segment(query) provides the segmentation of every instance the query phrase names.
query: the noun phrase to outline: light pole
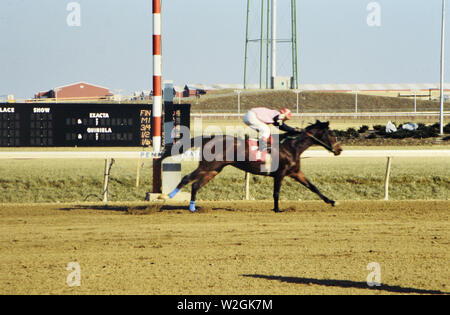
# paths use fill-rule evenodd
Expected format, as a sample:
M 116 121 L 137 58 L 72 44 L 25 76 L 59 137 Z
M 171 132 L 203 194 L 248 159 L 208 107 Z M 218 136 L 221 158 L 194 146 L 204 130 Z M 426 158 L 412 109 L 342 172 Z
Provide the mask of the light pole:
M 240 115 L 240 94 L 243 92 L 240 90 L 236 90 L 233 92 L 237 93 L 238 97 L 238 115 Z
M 121 104 L 122 96 L 121 91 L 122 93 L 123 89 L 115 89 L 116 94 L 117 92 L 116 96 L 117 96 L 116 100 L 118 100 L 119 104 Z
M 57 105 L 58 101 L 58 93 L 61 89 L 60 88 L 56 88 L 55 90 L 54 88 L 55 98 L 55 102 Z
M 441 71 L 440 92 L 440 134 L 443 135 L 444 133 L 443 126 L 444 128 L 444 68 L 445 46 L 445 0 L 442 0 L 442 19 L 441 40 Z

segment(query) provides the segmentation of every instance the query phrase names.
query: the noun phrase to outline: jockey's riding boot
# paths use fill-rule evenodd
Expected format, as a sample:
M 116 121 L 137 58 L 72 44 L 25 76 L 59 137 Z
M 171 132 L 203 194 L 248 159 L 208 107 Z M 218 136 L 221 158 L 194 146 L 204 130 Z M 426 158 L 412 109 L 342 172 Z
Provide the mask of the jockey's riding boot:
M 271 137 L 267 138 L 264 137 L 260 139 L 259 151 L 262 157 L 263 153 L 265 156 L 265 157 L 263 160 L 261 157 L 261 161 L 264 161 L 264 171 L 266 172 L 270 172 L 271 166 L 271 158 L 270 151 Z
M 271 139 L 271 137 L 267 138 L 265 137 L 261 137 L 259 140 L 259 151 L 262 152 L 266 151 L 270 145 Z
M 263 158 L 264 154 L 268 155 L 267 154 L 265 151 L 267 150 L 267 142 L 266 138 L 260 138 L 258 148 L 256 152 L 256 159 L 258 162 L 262 162 L 264 160 Z

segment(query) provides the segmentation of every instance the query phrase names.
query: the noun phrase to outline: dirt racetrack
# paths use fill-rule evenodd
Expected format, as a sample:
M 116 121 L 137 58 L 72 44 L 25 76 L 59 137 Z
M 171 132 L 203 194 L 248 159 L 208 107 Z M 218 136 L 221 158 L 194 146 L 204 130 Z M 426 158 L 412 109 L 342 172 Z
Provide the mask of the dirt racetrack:
M 281 207 L 287 211 L 280 214 L 271 213 L 272 202 L 268 201 L 238 202 L 199 202 L 200 211 L 191 215 L 185 205 L 165 204 L 162 208 L 145 204 L 62 204 L 0 205 L 0 294 L 252 294 L 261 295 L 296 294 L 449 294 L 450 290 L 450 232 L 450 201 L 374 201 L 342 202 L 336 209 L 319 202 L 282 202 Z M 366 282 L 369 272 L 366 265 L 376 261 L 381 267 L 381 286 L 371 289 Z M 66 268 L 71 261 L 80 265 L 81 286 L 70 288 L 66 281 L 70 273 Z

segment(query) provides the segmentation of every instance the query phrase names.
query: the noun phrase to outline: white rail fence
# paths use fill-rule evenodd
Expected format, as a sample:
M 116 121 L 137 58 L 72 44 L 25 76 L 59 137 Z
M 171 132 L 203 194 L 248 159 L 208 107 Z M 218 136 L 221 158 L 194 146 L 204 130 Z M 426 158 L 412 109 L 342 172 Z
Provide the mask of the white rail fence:
M 352 112 L 337 112 L 297 113 L 293 113 L 293 117 L 298 118 L 314 118 L 318 117 L 333 118 L 383 118 L 394 117 L 399 119 L 402 118 L 434 118 L 439 117 L 440 113 L 436 111 L 420 112 L 360 112 L 356 113 Z M 235 119 L 242 118 L 245 114 L 245 112 L 239 114 L 230 112 L 208 112 L 195 112 L 191 113 L 191 117 L 210 118 L 225 118 L 229 119 L 231 117 Z M 450 112 L 447 111 L 443 113 L 445 117 L 450 117 Z
M 302 155 L 303 158 L 331 158 L 335 159 L 350 158 L 387 158 L 386 168 L 384 186 L 384 200 L 389 200 L 389 185 L 390 175 L 393 158 L 417 158 L 446 157 L 450 158 L 450 150 L 446 150 L 441 150 L 344 150 L 340 156 L 336 157 L 324 150 L 311 150 L 305 151 Z M 250 200 L 250 174 L 247 173 L 245 177 L 245 199 Z
M 0 159 L 28 160 L 33 159 L 105 159 L 103 191 L 103 201 L 108 202 L 108 189 L 109 185 L 110 171 L 115 159 L 138 159 L 138 164 L 136 178 L 136 185 L 139 185 L 140 166 L 142 160 L 149 159 L 153 159 L 158 156 L 150 151 L 105 151 L 101 152 L 97 151 L 46 151 L 42 152 L 30 151 L 11 151 L 7 152 L 0 152 Z M 356 158 L 387 158 L 384 188 L 384 200 L 389 200 L 389 179 L 393 158 L 417 158 L 446 157 L 450 158 L 450 150 L 444 149 L 439 150 L 349 150 L 343 151 L 341 155 L 336 157 L 324 150 L 309 150 L 303 153 L 302 158 L 331 158 L 335 159 Z M 245 182 L 245 199 L 250 200 L 250 191 L 249 187 L 250 183 L 250 175 L 246 173 Z M 194 160 L 199 155 L 194 152 L 188 152 L 183 158 L 187 160 Z

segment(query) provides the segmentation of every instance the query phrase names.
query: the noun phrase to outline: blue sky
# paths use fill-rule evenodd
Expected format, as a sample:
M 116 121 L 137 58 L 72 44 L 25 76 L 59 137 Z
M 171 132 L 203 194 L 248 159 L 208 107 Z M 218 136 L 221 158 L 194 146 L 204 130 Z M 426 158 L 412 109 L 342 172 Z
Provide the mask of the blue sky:
M 0 5 L 0 95 L 13 94 L 19 98 L 32 97 L 36 92 L 78 81 L 84 81 L 108 87 L 114 92 L 129 93 L 139 90 L 150 90 L 152 85 L 152 13 L 151 0 L 1 0 Z M 439 81 L 441 0 L 298 0 L 299 74 L 301 83 L 430 83 Z M 163 79 L 172 80 L 178 85 L 189 83 L 243 83 L 243 73 L 246 6 L 246 0 L 163 0 Z M 69 2 L 79 2 L 81 10 L 81 27 L 68 27 L 66 20 L 70 12 L 65 9 Z M 381 27 L 370 27 L 367 23 L 367 4 L 377 2 L 381 9 Z M 279 0 L 280 37 L 288 37 L 287 32 L 283 32 L 289 14 L 285 8 L 289 0 Z M 289 70 L 289 54 L 280 48 L 279 61 L 280 75 Z M 250 79 L 256 78 L 257 51 L 253 47 L 250 53 Z M 258 25 L 252 20 L 252 35 L 257 33 Z M 257 11 L 253 17 L 258 20 Z

